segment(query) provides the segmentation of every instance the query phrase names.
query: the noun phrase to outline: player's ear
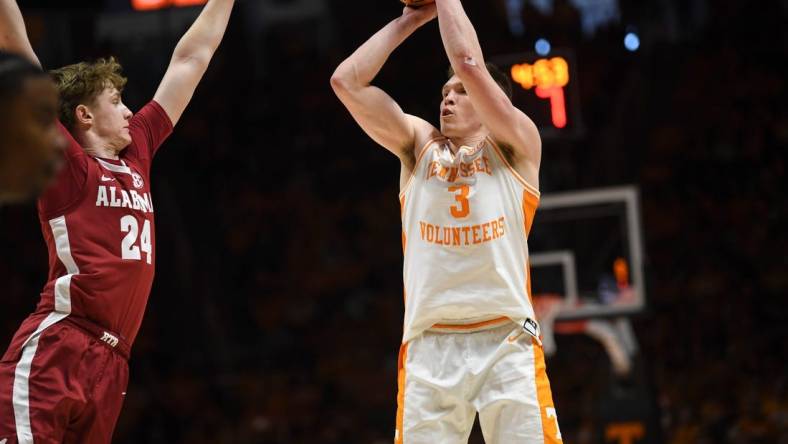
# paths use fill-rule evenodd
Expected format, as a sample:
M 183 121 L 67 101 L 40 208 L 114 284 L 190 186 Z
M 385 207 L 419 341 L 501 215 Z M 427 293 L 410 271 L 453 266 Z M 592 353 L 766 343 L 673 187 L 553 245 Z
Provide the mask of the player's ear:
M 86 125 L 91 125 L 93 120 L 93 116 L 90 110 L 86 105 L 81 104 L 76 107 L 75 112 L 75 122 L 79 124 Z

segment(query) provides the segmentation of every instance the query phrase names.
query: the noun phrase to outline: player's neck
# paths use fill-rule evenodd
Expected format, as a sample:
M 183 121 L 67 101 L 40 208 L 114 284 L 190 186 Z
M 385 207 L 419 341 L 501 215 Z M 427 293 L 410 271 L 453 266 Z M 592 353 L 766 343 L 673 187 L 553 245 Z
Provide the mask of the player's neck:
M 487 137 L 490 133 L 483 131 L 468 136 L 460 137 L 449 137 L 449 141 L 451 142 L 451 148 L 453 152 L 456 152 L 460 147 L 465 146 L 469 147 L 474 148 L 480 145 Z
M 115 160 L 119 159 L 119 154 L 121 150 L 114 148 L 111 143 L 109 143 L 91 132 L 85 132 L 74 136 L 83 148 L 85 152 L 91 156 L 106 159 L 111 159 Z

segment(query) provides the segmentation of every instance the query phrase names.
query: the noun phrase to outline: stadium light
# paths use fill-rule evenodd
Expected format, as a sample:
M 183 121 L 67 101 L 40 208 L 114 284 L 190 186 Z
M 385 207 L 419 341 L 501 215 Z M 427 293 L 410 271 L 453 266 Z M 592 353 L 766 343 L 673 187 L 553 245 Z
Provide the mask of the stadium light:
M 551 49 L 551 45 L 549 41 L 544 38 L 539 38 L 535 43 L 535 52 L 541 56 L 546 56 L 550 53 Z
M 636 33 L 632 32 L 628 32 L 625 36 L 624 41 L 625 48 L 630 52 L 634 52 L 638 50 L 640 45 L 640 41 L 639 37 Z

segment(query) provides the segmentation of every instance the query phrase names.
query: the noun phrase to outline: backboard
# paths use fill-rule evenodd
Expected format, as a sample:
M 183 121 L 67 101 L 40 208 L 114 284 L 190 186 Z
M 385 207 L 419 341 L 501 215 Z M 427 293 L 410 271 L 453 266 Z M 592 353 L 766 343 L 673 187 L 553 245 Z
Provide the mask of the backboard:
M 543 195 L 529 240 L 532 291 L 536 299 L 541 295 L 560 296 L 564 300 L 556 320 L 565 320 L 633 315 L 642 311 L 646 305 L 644 274 L 644 253 L 638 190 L 631 186 L 597 189 Z

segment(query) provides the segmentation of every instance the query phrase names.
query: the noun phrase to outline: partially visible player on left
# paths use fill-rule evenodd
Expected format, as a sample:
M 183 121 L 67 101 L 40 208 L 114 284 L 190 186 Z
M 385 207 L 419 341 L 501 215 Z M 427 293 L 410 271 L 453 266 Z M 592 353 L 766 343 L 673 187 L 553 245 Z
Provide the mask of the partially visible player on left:
M 134 114 L 122 103 L 121 94 L 127 80 L 121 74 L 121 66 L 112 58 L 66 66 L 52 72 L 59 91 L 61 132 L 68 142 L 63 169 L 38 201 L 38 211 L 43 235 L 49 251 L 49 275 L 36 310 L 22 324 L 0 362 L 0 444 L 65 443 L 94 444 L 110 443 L 127 388 L 129 351 L 140 326 L 154 276 L 155 258 L 154 203 L 151 192 L 150 170 L 153 157 L 183 113 L 224 34 L 233 6 L 234 0 L 210 0 L 176 46 L 171 61 L 152 100 Z M 0 47 L 13 51 L 40 65 L 28 41 L 19 8 L 13 0 L 0 0 Z
M 27 60 L 17 55 L 0 51 L 0 206 L 7 203 L 14 203 L 34 198 L 53 177 L 61 160 L 66 140 L 57 126 L 58 93 L 55 86 L 47 74 Z

